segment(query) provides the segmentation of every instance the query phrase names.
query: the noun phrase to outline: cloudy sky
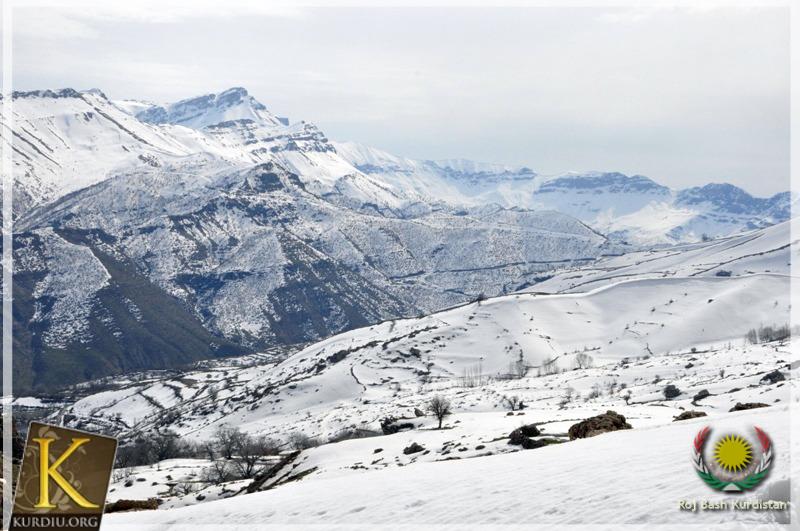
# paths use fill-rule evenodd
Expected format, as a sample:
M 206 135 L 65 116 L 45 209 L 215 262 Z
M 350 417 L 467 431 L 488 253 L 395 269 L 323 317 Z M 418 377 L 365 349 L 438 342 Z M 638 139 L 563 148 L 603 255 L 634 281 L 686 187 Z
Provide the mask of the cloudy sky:
M 14 89 L 98 87 L 112 98 L 131 98 L 165 102 L 242 85 L 276 114 L 315 122 L 333 139 L 361 141 L 412 158 L 464 158 L 526 165 L 543 174 L 574 170 L 610 170 L 643 174 L 674 187 L 727 180 L 761 196 L 789 188 L 789 20 L 787 8 L 506 8 L 423 7 L 407 8 L 267 8 L 249 4 L 223 10 L 206 0 L 193 2 L 191 8 L 165 1 L 110 9 L 107 2 L 91 7 L 17 7 L 14 12 Z

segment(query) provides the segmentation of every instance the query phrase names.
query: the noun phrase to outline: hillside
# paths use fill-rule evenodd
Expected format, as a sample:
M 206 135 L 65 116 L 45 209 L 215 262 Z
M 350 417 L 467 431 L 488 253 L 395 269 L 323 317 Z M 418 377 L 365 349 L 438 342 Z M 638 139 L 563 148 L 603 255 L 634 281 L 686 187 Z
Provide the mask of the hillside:
M 557 527 L 580 524 L 615 526 L 628 525 L 637 530 L 665 523 L 702 526 L 706 529 L 731 529 L 732 524 L 751 529 L 777 529 L 788 517 L 785 511 L 709 511 L 694 513 L 677 509 L 681 500 L 733 501 L 732 496 L 713 493 L 695 474 L 687 458 L 693 437 L 707 422 L 701 419 L 610 433 L 588 439 L 512 454 L 430 463 L 352 474 L 325 480 L 295 482 L 267 491 L 175 509 L 108 515 L 103 524 L 110 529 L 188 529 L 221 521 L 230 529 L 272 528 L 271 526 L 323 526 L 327 529 L 352 529 L 352 522 L 384 527 L 398 524 L 431 528 L 468 522 L 473 526 L 516 526 L 522 522 Z M 723 430 L 758 425 L 768 432 L 776 448 L 784 448 L 777 456 L 768 485 L 761 492 L 765 499 L 788 500 L 790 476 L 788 410 L 783 407 L 730 414 L 715 419 L 714 429 Z M 601 484 L 603 496 L 597 496 Z
M 578 355 L 589 355 L 597 366 L 653 356 L 663 357 L 709 347 L 738 350 L 747 331 L 757 326 L 788 324 L 789 304 L 788 248 L 779 251 L 785 264 L 777 269 L 770 253 L 760 255 L 764 262 L 748 261 L 752 272 L 738 276 L 691 276 L 673 267 L 686 263 L 670 255 L 673 270 L 654 279 L 645 269 L 641 275 L 581 293 L 559 294 L 516 294 L 473 303 L 417 319 L 394 320 L 333 336 L 298 352 L 276 365 L 207 369 L 175 378 L 135 381 L 123 387 L 83 398 L 66 410 L 76 425 L 101 422 L 105 428 L 124 432 L 152 429 L 163 424 L 165 418 L 180 418 L 171 428 L 196 438 L 208 437 L 216 426 L 231 423 L 251 432 L 283 436 L 288 425 L 311 436 L 327 436 L 357 425 L 356 418 L 367 419 L 371 427 L 417 391 L 474 378 L 497 378 L 510 373 L 519 362 L 530 375 L 543 371 L 546 360 L 554 361 L 551 369 L 572 369 Z M 707 263 L 720 259 L 718 244 L 706 244 L 702 259 L 698 249 L 686 249 L 687 256 Z M 757 241 L 770 250 L 775 241 L 768 234 L 736 247 L 742 257 L 751 254 Z M 143 399 L 142 394 L 155 396 L 157 405 Z
M 562 271 L 638 249 L 637 245 L 699 240 L 702 219 L 714 217 L 716 224 L 703 233 L 726 236 L 780 221 L 788 216 L 788 197 L 758 200 L 728 187 L 711 186 L 678 193 L 643 177 L 611 173 L 541 176 L 529 168 L 460 160 L 416 161 L 357 144 L 332 142 L 314 124 L 280 118 L 241 87 L 163 105 L 110 99 L 99 90 L 15 92 L 15 255 L 19 284 L 15 334 L 18 339 L 17 370 L 19 390 L 44 389 L 125 371 L 186 366 L 191 361 L 281 346 L 292 348 L 382 321 L 425 315 L 480 299 L 527 289 L 550 290 L 540 283 Z M 640 213 L 661 207 L 687 213 L 681 229 L 650 223 L 659 217 Z M 647 223 L 629 227 L 641 240 L 625 236 L 610 222 L 630 214 Z M 43 377 L 44 372 L 61 375 L 56 380 Z
M 777 450 L 775 468 L 757 494 L 765 499 L 788 500 L 788 409 L 797 368 L 785 330 L 772 337 L 765 327 L 781 327 L 789 323 L 789 223 L 722 240 L 609 258 L 541 282 L 554 293 L 519 293 L 478 301 L 420 318 L 393 320 L 336 335 L 288 355 L 287 359 L 256 355 L 204 363 L 188 371 L 132 374 L 74 389 L 51 418 L 70 426 L 119 434 L 123 439 L 170 430 L 183 441 L 207 442 L 221 426 L 271 437 L 284 452 L 261 461 L 270 474 L 259 480 L 234 478 L 220 482 L 205 479 L 218 463 L 198 455 L 119 470 L 109 492 L 110 500 L 161 498 L 159 510 L 108 516 L 107 526 L 170 526 L 174 529 L 217 521 L 244 526 L 326 525 L 347 527 L 354 514 L 366 525 L 387 525 L 401 515 L 409 525 L 444 525 L 465 521 L 498 525 L 522 520 L 557 526 L 585 523 L 650 525 L 662 521 L 756 527 L 786 520 L 786 511 L 680 512 L 676 506 L 681 499 L 734 500 L 730 495 L 716 495 L 697 477 L 686 457 L 695 434 L 707 424 L 718 434 L 760 426 L 769 433 Z M 623 415 L 633 429 L 570 441 L 569 428 L 581 420 L 610 411 Z M 449 401 L 452 410 L 439 429 L 427 406 L 435 396 Z M 538 428 L 530 450 L 511 442 L 511 432 L 531 423 Z M 626 509 L 596 500 L 596 484 L 617 477 L 606 488 Z M 568 506 L 559 506 L 559 493 L 572 492 Z M 686 411 L 704 417 L 675 422 Z M 757 409 L 732 412 L 743 404 Z M 20 400 L 36 408 L 35 399 Z
M 714 277 L 719 278 L 739 277 L 756 273 L 770 273 L 789 274 L 791 269 L 791 250 L 797 243 L 796 235 L 800 229 L 800 221 L 793 219 L 765 229 L 751 231 L 738 235 L 706 242 L 633 252 L 618 256 L 608 256 L 578 270 L 558 272 L 524 291 L 543 293 L 583 292 L 632 278 Z
M 542 271 L 591 259 L 616 248 L 583 223 L 560 213 L 508 209 L 492 205 L 465 209 L 451 205 L 409 202 L 342 160 L 322 133 L 303 122 L 286 125 L 242 89 L 179 102 L 167 108 L 115 103 L 98 92 L 59 91 L 16 94 L 16 109 L 49 133 L 63 136 L 54 164 L 27 168 L 16 187 L 32 201 L 19 203 L 15 255 L 19 284 L 17 383 L 21 392 L 30 389 L 34 381 L 42 389 L 124 371 L 182 366 L 184 362 L 281 345 L 302 344 L 386 319 L 424 314 L 471 300 L 481 295 L 509 292 L 536 281 Z M 50 171 L 91 158 L 97 149 L 107 154 L 109 164 L 88 166 L 82 182 L 52 181 L 64 186 L 40 188 Z M 133 303 L 115 303 L 113 287 L 133 284 L 149 295 L 149 307 L 171 309 L 144 321 L 165 323 L 145 330 L 137 310 L 145 302 L 134 293 L 122 294 Z M 118 128 L 131 131 L 114 150 L 87 141 L 102 134 L 121 139 Z M 194 329 L 192 341 L 175 341 L 170 331 Z M 44 369 L 60 377 L 52 381 L 42 376 Z

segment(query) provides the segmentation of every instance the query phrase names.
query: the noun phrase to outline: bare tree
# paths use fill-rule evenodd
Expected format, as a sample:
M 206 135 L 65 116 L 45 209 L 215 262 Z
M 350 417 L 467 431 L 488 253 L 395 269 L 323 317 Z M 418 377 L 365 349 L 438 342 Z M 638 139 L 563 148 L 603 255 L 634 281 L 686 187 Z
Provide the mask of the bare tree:
M 592 367 L 594 362 L 593 357 L 585 352 L 581 352 L 576 355 L 575 360 L 575 367 L 578 369 L 584 369 Z
M 509 372 L 512 378 L 520 379 L 526 377 L 529 367 L 527 361 L 521 351 L 518 358 L 518 359 L 511 363 L 509 368 Z
M 198 487 L 195 483 L 184 481 L 175 484 L 171 489 L 174 493 L 179 495 L 184 496 L 191 494 L 197 491 Z
M 447 416 L 451 414 L 451 405 L 449 401 L 443 397 L 436 395 L 428 402 L 427 409 L 438 419 L 438 429 L 442 428 L 443 419 Z
M 151 453 L 152 451 L 152 459 L 156 462 L 181 456 L 183 452 L 182 446 L 176 433 L 168 430 L 163 432 L 157 433 L 149 438 Z
M 236 478 L 228 462 L 224 460 L 214 460 L 202 473 L 202 482 L 218 485 L 234 479 Z
M 245 436 L 238 428 L 226 426 L 221 426 L 216 429 L 213 438 L 215 445 L 222 456 L 226 459 L 232 459 L 234 454 L 239 450 Z
M 563 409 L 568 404 L 573 401 L 576 396 L 575 389 L 569 385 L 565 390 L 563 397 L 559 403 L 559 407 Z
M 543 376 L 555 374 L 559 372 L 557 364 L 557 359 L 553 357 L 549 358 L 546 358 L 542 363 L 539 369 L 539 375 Z
M 214 442 L 210 441 L 205 441 L 198 446 L 199 453 L 202 455 L 205 455 L 208 460 L 213 461 L 217 454 Z
M 300 432 L 293 432 L 289 437 L 288 442 L 291 447 L 298 450 L 302 450 L 318 446 L 319 442 L 305 434 Z
M 464 368 L 462 377 L 461 378 L 461 386 L 469 388 L 480 387 L 488 383 L 488 378 L 483 375 L 482 361 L 480 361 L 473 366 Z
M 523 403 L 519 396 L 515 395 L 510 397 L 503 397 L 503 402 L 513 411 L 523 408 Z
M 239 474 L 243 478 L 248 479 L 254 476 L 257 471 L 259 462 L 264 456 L 278 453 L 278 446 L 274 441 L 262 435 L 263 436 L 245 436 L 238 452 L 239 456 L 235 461 L 235 465 Z
M 599 383 L 595 383 L 592 387 L 590 392 L 588 393 L 587 398 L 588 399 L 593 399 L 602 396 L 602 392 L 601 387 Z
M 632 393 L 629 389 L 628 392 L 624 395 L 623 396 L 624 402 L 625 400 L 626 405 L 629 404 L 632 397 Z

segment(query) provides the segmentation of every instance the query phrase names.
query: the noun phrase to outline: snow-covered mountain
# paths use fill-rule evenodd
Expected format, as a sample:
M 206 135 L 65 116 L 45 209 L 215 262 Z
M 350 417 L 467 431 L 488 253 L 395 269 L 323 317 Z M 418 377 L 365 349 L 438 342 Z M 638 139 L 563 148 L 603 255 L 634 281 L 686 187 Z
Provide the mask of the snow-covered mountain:
M 528 168 L 461 160 L 425 161 L 397 156 L 375 148 L 351 142 L 331 142 L 315 125 L 301 121 L 292 123 L 273 114 L 241 87 L 163 105 L 131 100 L 112 101 L 97 89 L 80 92 L 70 89 L 14 93 L 15 145 L 15 212 L 19 214 L 76 190 L 108 178 L 122 169 L 203 154 L 240 166 L 272 161 L 297 174 L 309 189 L 321 195 L 333 194 L 342 202 L 374 203 L 382 208 L 407 209 L 419 204 L 442 204 L 465 207 L 495 203 L 505 208 L 551 209 L 576 217 L 606 235 L 643 245 L 697 241 L 761 227 L 788 219 L 792 199 L 787 191 L 769 198 L 757 198 L 729 184 L 715 184 L 675 191 L 642 176 L 595 172 L 542 176 Z
M 316 126 L 302 122 L 286 125 L 240 88 L 163 107 L 114 103 L 98 92 L 21 93 L 15 101 L 17 110 L 40 109 L 38 126 L 66 140 L 49 166 L 35 167 L 17 178 L 18 189 L 29 201 L 18 203 L 16 259 L 24 312 L 19 312 L 19 363 L 26 367 L 18 383 L 45 382 L 37 373 L 45 369 L 61 383 L 123 369 L 165 366 L 155 358 L 190 361 L 198 357 L 179 349 L 167 357 L 158 345 L 171 328 L 188 329 L 198 322 L 219 339 L 206 341 L 206 348 L 191 350 L 208 356 L 231 350 L 221 346 L 230 341 L 248 348 L 307 342 L 380 320 L 427 313 L 490 294 L 506 293 L 534 283 L 543 271 L 620 250 L 579 220 L 557 212 L 506 208 L 497 205 L 467 206 L 423 200 L 422 196 L 359 171 L 344 159 Z M 115 289 L 149 282 L 164 300 L 156 306 L 185 308 L 158 317 L 171 321 L 144 347 L 132 339 L 141 336 L 140 306 L 154 306 L 138 299 L 139 288 L 124 295 L 132 304 L 113 304 Z M 92 154 L 104 146 L 93 142 L 98 129 L 125 141 L 87 172 L 82 183 L 61 184 L 56 177 L 65 160 L 93 162 Z M 117 361 L 94 363 L 91 375 L 76 362 L 62 368 L 63 359 L 77 349 L 85 359 L 114 355 Z M 58 124 L 89 123 L 81 141 Z M 34 361 L 42 355 L 63 370 Z M 53 179 L 38 179 L 44 167 Z M 53 184 L 39 194 L 39 182 Z
M 581 219 L 609 237 L 641 245 L 686 243 L 733 234 L 774 224 L 789 219 L 791 212 L 791 198 L 788 192 L 780 193 L 768 198 L 757 198 L 730 184 L 713 184 L 681 190 L 672 190 L 642 176 L 628 176 L 618 173 L 592 173 L 560 176 L 546 181 L 536 192 L 537 206 L 557 210 Z
M 185 156 L 191 152 L 167 132 L 143 123 L 114 105 L 98 90 L 79 92 L 71 89 L 23 92 L 13 93 L 14 197 L 14 212 L 21 214 L 32 208 L 105 179 L 120 167 L 145 162 L 154 156 Z M 8 124 L 3 124 L 1 129 L 4 136 L 9 134 Z
M 788 191 L 767 198 L 754 197 L 741 189 L 729 184 L 713 184 L 681 190 L 673 190 L 641 175 L 628 176 L 617 172 L 575 172 L 552 176 L 538 175 L 529 168 L 475 163 L 468 161 L 419 161 L 395 156 L 377 149 L 349 142 L 335 144 L 338 153 L 360 170 L 381 179 L 397 189 L 410 189 L 422 200 L 439 200 L 454 204 L 472 205 L 494 203 L 510 208 L 514 207 L 539 210 L 554 210 L 573 216 L 613 239 L 641 246 L 660 245 L 693 242 L 768 226 L 790 218 L 792 198 Z
M 620 241 L 636 234 L 646 241 L 697 240 L 700 225 L 712 236 L 776 222 L 788 215 L 788 195 L 753 203 L 748 196 L 714 188 L 675 193 L 644 178 L 605 174 L 544 178 L 528 168 L 463 161 L 415 161 L 356 144 L 331 142 L 314 124 L 278 118 L 242 88 L 237 88 L 169 104 L 111 100 L 97 89 L 14 93 L 15 252 L 21 312 L 17 313 L 19 385 L 66 383 L 122 370 L 171 366 L 248 349 L 307 342 L 387 319 L 422 315 L 486 296 L 508 293 L 537 284 L 555 270 L 631 249 Z M 199 344 L 172 341 L 175 329 L 199 339 Z M 661 224 L 648 209 L 664 209 L 670 221 Z M 58 375 L 57 382 L 44 382 L 43 374 Z
M 790 310 L 789 275 L 791 226 L 790 222 L 721 240 L 605 258 L 585 267 L 562 272 L 539 284 L 545 293 L 519 293 L 472 303 L 424 317 L 389 321 L 336 335 L 282 358 L 256 355 L 203 363 L 188 371 L 150 372 L 96 381 L 65 394 L 51 418 L 70 426 L 118 434 L 125 439 L 157 431 L 172 430 L 184 441 L 207 442 L 221 426 L 269 436 L 286 451 L 268 458 L 264 473 L 253 479 L 212 480 L 209 472 L 222 466 L 203 455 L 118 470 L 109 492 L 110 500 L 160 498 L 155 509 L 108 516 L 109 526 L 174 526 L 176 530 L 201 523 L 347 526 L 358 513 L 360 524 L 389 525 L 401 518 L 416 525 L 457 524 L 466 518 L 489 525 L 527 521 L 564 525 L 584 522 L 622 524 L 671 521 L 750 525 L 788 520 L 787 511 L 676 511 L 674 500 L 690 497 L 731 502 L 730 493 L 709 491 L 685 457 L 700 429 L 713 425 L 712 438 L 756 425 L 767 432 L 775 448 L 775 466 L 758 491 L 763 498 L 785 502 L 789 498 L 788 409 L 797 369 L 786 336 L 752 342 L 744 338 L 754 328 L 787 324 Z M 625 416 L 628 429 L 573 440 L 571 428 L 579 421 L 611 410 Z M 608 488 L 632 508 L 620 512 L 597 500 L 597 483 L 621 473 L 625 477 Z M 425 407 L 433 397 L 446 398 L 452 410 L 441 429 Z M 529 504 L 532 488 L 540 496 L 576 502 L 574 510 L 552 511 L 549 504 Z M 529 446 L 514 444 L 511 436 L 523 427 L 532 431 Z M 644 505 L 642 495 L 655 490 L 667 497 Z M 47 403 L 28 398 L 17 401 L 35 409 Z M 312 510 L 295 499 L 316 500 Z M 482 478 L 479 489 L 469 479 Z
M 495 379 L 509 374 L 519 361 L 532 376 L 552 359 L 551 369 L 572 370 L 579 356 L 590 356 L 596 366 L 607 366 L 633 359 L 664 359 L 683 352 L 682 364 L 692 351 L 714 350 L 723 364 L 726 357 L 743 356 L 742 340 L 749 330 L 764 325 L 785 325 L 789 318 L 790 223 L 723 241 L 699 244 L 675 251 L 659 251 L 646 258 L 636 254 L 612 258 L 600 268 L 576 269 L 541 284 L 553 293 L 519 293 L 472 303 L 420 318 L 389 321 L 337 335 L 303 349 L 279 363 L 241 364 L 238 368 L 200 369 L 193 373 L 117 381 L 112 389 L 82 398 L 64 412 L 75 426 L 93 426 L 123 434 L 166 427 L 165 419 L 179 419 L 168 426 L 179 433 L 199 439 L 208 438 L 217 426 L 227 424 L 279 438 L 292 429 L 321 439 L 352 428 L 375 429 L 379 419 L 397 415 L 400 409 L 423 405 L 424 394 L 461 386 L 465 379 Z
M 201 523 L 348 525 L 357 514 L 361 523 L 434 525 L 470 519 L 488 524 L 518 523 L 521 514 L 535 523 L 649 523 L 676 520 L 707 523 L 728 522 L 720 512 L 678 513 L 672 498 L 643 503 L 655 484 L 675 498 L 712 496 L 684 458 L 701 419 L 672 423 L 682 413 L 707 414 L 720 428 L 759 423 L 781 448 L 789 444 L 786 416 L 796 370 L 785 335 L 751 342 L 744 337 L 760 327 L 788 328 L 794 221 L 771 224 L 788 216 L 789 195 L 757 200 L 728 185 L 673 191 L 644 178 L 612 174 L 541 176 L 526 168 L 458 161 L 414 161 L 355 144 L 332 143 L 313 124 L 280 120 L 241 89 L 166 105 L 110 101 L 97 91 L 27 95 L 49 114 L 36 128 L 64 141 L 49 162 L 32 162 L 15 175 L 21 191 L 15 238 L 15 383 L 40 395 L 19 400 L 16 406 L 47 409 L 54 423 L 118 435 L 125 442 L 169 429 L 183 441 L 208 442 L 221 425 L 273 438 L 290 451 L 274 457 L 260 479 L 203 480 L 216 464 L 201 456 L 128 469 L 114 475 L 111 500 L 162 498 L 157 510 L 109 516 L 108 525 L 189 527 Z M 572 442 L 568 429 L 578 421 L 611 409 L 624 415 L 632 428 Z M 626 476 L 614 493 L 635 509 L 620 512 L 598 501 L 596 485 L 622 470 L 650 471 Z M 782 448 L 764 487 L 768 497 L 779 497 L 790 476 Z M 64 161 L 90 165 L 83 183 L 65 185 L 57 176 Z M 531 491 L 561 501 L 566 488 L 578 509 L 552 512 L 550 504 L 529 504 Z M 452 412 L 440 430 L 426 408 L 435 396 L 450 401 Z M 523 425 L 537 425 L 530 451 L 511 443 L 509 435 Z M 91 152 L 115 135 L 125 141 L 94 161 Z M 731 512 L 745 524 L 768 522 L 773 514 Z M 644 250 L 619 240 L 684 244 Z M 76 109 L 92 114 L 75 137 Z M 14 142 L 31 160 L 41 156 L 27 143 Z M 53 387 L 82 380 L 90 381 L 51 395 Z M 731 413 L 739 402 L 764 409 Z M 319 501 L 312 515 L 298 499 Z M 507 412 L 512 398 L 526 407 Z M 702 242 L 701 233 L 721 237 Z M 307 449 L 309 437 L 322 445 Z
M 211 94 L 181 101 L 164 106 L 153 106 L 135 113 L 139 119 L 146 123 L 183 125 L 192 129 L 200 129 L 226 122 L 237 121 L 244 121 L 257 122 L 267 125 L 276 126 L 282 124 L 273 115 L 269 113 L 264 105 L 257 101 L 242 88 L 238 87 L 229 89 L 218 94 Z
M 512 291 L 535 282 L 542 272 L 579 259 L 592 259 L 607 250 L 606 240 L 575 219 L 553 212 L 541 213 L 488 207 L 457 213 L 441 210 L 401 216 L 382 215 L 367 206 L 351 210 L 310 193 L 298 177 L 269 162 L 241 170 L 210 164 L 203 158 L 196 166 L 163 164 L 124 173 L 35 211 L 18 224 L 17 273 L 31 279 L 30 298 L 33 311 L 26 326 L 38 323 L 31 345 L 66 351 L 110 339 L 122 347 L 130 343 L 130 334 L 112 335 L 122 320 L 116 317 L 92 332 L 89 324 L 96 313 L 104 313 L 101 295 L 115 284 L 126 283 L 135 272 L 184 305 L 211 332 L 249 347 L 308 342 L 354 327 L 386 319 L 429 312 L 489 294 Z M 133 322 L 133 310 L 123 320 Z

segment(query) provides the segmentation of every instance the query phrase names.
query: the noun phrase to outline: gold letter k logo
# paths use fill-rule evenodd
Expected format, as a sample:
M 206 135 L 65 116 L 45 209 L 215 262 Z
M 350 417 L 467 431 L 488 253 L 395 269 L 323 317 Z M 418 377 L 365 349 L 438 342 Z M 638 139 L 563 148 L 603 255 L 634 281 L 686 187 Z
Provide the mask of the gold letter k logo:
M 88 438 L 76 438 L 72 439 L 72 443 L 64 453 L 50 465 L 49 460 L 49 444 L 56 439 L 40 438 L 33 438 L 40 445 L 40 495 L 39 502 L 33 507 L 40 508 L 55 508 L 56 506 L 50 503 L 49 488 L 49 479 L 52 479 L 75 503 L 84 508 L 98 508 L 99 506 L 92 503 L 80 494 L 61 474 L 57 469 L 74 451 L 84 444 L 91 440 Z

